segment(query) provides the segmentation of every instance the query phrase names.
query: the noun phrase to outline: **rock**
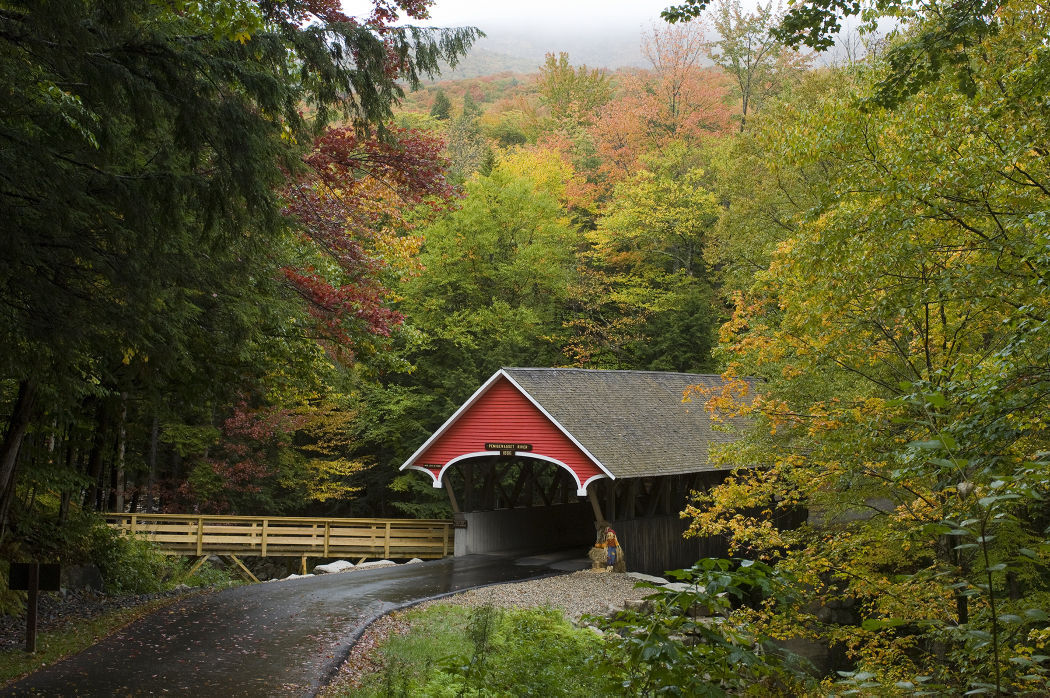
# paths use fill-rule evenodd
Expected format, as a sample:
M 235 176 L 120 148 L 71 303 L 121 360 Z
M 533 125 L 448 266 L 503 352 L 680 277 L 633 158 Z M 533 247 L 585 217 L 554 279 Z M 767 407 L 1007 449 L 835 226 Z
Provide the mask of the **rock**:
M 692 584 L 682 582 L 666 583 L 660 588 L 675 592 L 683 592 L 685 591 L 700 592 L 704 591 L 703 587 Z
M 669 583 L 667 579 L 660 577 L 637 572 L 629 572 L 626 576 L 643 581 L 644 581 L 659 585 L 665 585 Z
M 300 575 L 296 574 L 292 574 L 282 579 L 289 580 L 303 578 L 312 577 L 316 575 L 312 574 Z
M 403 564 L 414 564 L 421 563 L 424 561 L 421 559 L 417 558 L 413 558 L 410 560 Z
M 69 591 L 88 589 L 99 592 L 104 591 L 104 581 L 98 567 L 94 565 L 84 565 L 82 566 L 62 566 L 61 571 L 61 586 Z
M 313 569 L 313 574 L 326 574 L 343 572 L 355 568 L 354 564 L 344 560 L 337 560 L 327 564 L 316 565 Z
M 366 562 L 361 563 L 356 566 L 358 569 L 371 568 L 381 566 L 389 566 L 398 564 L 388 560 L 380 560 L 376 561 Z
M 624 601 L 624 608 L 627 610 L 633 610 L 641 612 L 647 611 L 650 605 L 648 601 L 643 599 L 628 599 Z

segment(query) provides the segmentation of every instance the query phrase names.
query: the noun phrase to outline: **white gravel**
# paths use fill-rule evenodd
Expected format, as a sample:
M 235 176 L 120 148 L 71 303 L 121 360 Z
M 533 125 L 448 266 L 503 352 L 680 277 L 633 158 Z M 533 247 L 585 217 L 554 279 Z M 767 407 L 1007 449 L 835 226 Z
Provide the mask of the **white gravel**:
M 606 615 L 624 608 L 625 601 L 643 598 L 653 590 L 635 588 L 638 579 L 623 574 L 585 570 L 562 575 L 513 583 L 501 584 L 470 590 L 434 601 L 427 602 L 424 606 L 440 603 L 477 607 L 487 605 L 502 607 L 550 607 L 560 609 L 575 623 L 585 614 Z

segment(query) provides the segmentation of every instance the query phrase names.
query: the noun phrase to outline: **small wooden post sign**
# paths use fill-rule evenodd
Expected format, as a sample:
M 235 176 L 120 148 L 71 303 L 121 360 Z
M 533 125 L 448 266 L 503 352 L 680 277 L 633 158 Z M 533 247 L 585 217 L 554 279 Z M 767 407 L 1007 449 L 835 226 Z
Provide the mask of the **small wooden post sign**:
M 10 564 L 8 589 L 13 590 L 24 590 L 28 592 L 26 620 L 26 652 L 32 653 L 36 651 L 36 642 L 38 599 L 38 591 L 60 591 L 60 565 L 56 563 L 10 563 Z

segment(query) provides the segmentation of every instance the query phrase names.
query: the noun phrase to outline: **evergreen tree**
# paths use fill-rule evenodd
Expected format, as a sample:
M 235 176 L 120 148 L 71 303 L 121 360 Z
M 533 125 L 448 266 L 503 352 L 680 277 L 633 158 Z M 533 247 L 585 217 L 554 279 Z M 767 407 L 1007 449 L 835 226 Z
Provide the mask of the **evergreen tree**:
M 451 102 L 445 92 L 439 89 L 436 94 L 433 104 L 430 111 L 430 115 L 436 119 L 441 120 L 446 120 L 450 118 L 451 110 Z
M 306 373 L 315 360 L 301 292 L 280 272 L 301 250 L 297 216 L 287 216 L 282 192 L 290 180 L 298 185 L 311 168 L 305 151 L 336 117 L 349 122 L 358 134 L 393 139 L 383 125 L 401 94 L 400 79 L 417 86 L 421 76 L 434 75 L 440 60 L 454 62 L 476 35 L 472 29 L 443 31 L 391 27 L 399 7 L 415 18 L 424 15 L 427 2 L 382 2 L 368 21 L 356 21 L 327 2 L 221 0 L 206 5 L 135 0 L 50 0 L 6 3 L 0 14 L 0 73 L 7 88 L 0 95 L 0 207 L 6 220 L 0 253 L 0 373 L 7 416 L 0 453 L 0 516 L 7 515 L 20 462 L 36 462 L 20 449 L 27 438 L 51 444 L 38 462 L 50 462 L 79 419 L 94 420 L 97 447 L 69 447 L 71 466 L 88 451 L 83 470 L 96 488 L 108 430 L 122 430 L 137 399 L 148 425 L 161 409 L 209 414 L 234 391 L 253 389 L 271 366 Z M 132 396 L 130 413 L 120 408 Z

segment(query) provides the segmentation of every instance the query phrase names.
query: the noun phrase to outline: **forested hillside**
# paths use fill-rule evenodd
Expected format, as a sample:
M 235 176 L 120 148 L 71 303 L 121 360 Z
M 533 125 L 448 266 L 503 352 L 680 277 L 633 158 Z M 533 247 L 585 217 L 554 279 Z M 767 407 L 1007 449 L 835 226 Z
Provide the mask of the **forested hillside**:
M 724 373 L 731 385 L 724 393 L 686 396 L 717 416 L 749 414 L 753 427 L 718 456 L 736 473 L 687 510 L 695 535 L 731 535 L 734 555 L 761 561 L 760 594 L 733 611 L 742 630 L 716 654 L 669 643 L 643 657 L 650 683 L 737 666 L 722 686 L 800 686 L 797 674 L 765 656 L 767 639 L 829 637 L 850 661 L 836 692 L 1002 693 L 1047 690 L 1050 441 L 1045 424 L 1050 392 L 1050 161 L 1050 17 L 1038 2 L 879 4 L 866 10 L 871 29 L 882 14 L 901 20 L 899 33 L 845 52 L 841 65 L 818 67 L 813 51 L 828 47 L 845 5 L 819 0 L 781 10 L 687 1 L 638 39 L 647 67 L 604 71 L 552 53 L 538 72 L 419 84 L 476 38 L 470 29 L 442 35 L 394 28 L 396 9 L 419 18 L 428 2 L 376 2 L 372 18 L 345 18 L 331 2 L 219 2 L 206 14 L 195 3 L 54 1 L 45 13 L 26 1 L 1 9 L 0 177 L 5 232 L 0 242 L 0 511 L 4 554 L 67 554 L 93 511 L 118 510 L 262 514 L 447 515 L 446 500 L 423 479 L 397 473 L 397 466 L 500 366 L 559 366 Z M 810 523 L 789 532 L 771 526 L 778 508 L 810 510 Z M 744 375 L 763 379 L 761 395 L 749 395 Z

